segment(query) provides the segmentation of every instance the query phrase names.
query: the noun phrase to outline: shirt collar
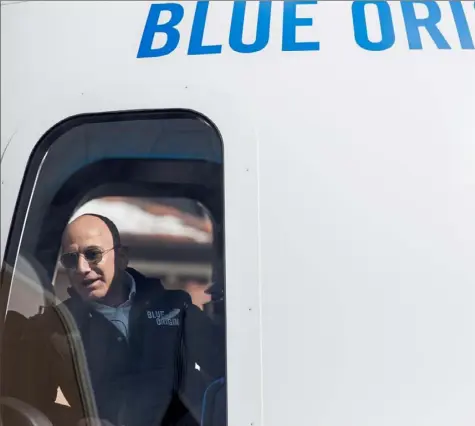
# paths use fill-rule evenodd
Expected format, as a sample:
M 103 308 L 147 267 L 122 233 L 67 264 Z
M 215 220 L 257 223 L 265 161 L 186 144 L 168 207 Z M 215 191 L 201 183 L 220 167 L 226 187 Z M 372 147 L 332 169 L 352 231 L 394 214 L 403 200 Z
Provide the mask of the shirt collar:
M 129 290 L 129 293 L 128 298 L 124 303 L 119 306 L 122 306 L 128 304 L 132 302 L 136 294 L 136 282 L 134 278 L 131 274 L 126 271 L 125 270 L 125 274 L 127 278 L 127 280 L 126 285 Z M 103 304 L 99 302 L 92 302 L 92 305 L 96 307 L 96 308 L 103 309 L 109 308 L 108 306 Z
M 129 286 L 130 290 L 129 295 L 129 301 L 133 300 L 136 294 L 136 283 L 134 278 L 131 274 L 126 271 L 126 276 L 128 276 L 129 280 Z

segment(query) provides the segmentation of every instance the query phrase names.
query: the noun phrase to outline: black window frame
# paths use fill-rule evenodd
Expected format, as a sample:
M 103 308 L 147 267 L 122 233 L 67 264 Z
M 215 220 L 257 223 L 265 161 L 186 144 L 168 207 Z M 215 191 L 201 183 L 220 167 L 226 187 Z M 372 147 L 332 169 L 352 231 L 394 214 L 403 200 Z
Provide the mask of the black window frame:
M 222 136 L 217 127 L 208 117 L 196 111 L 188 109 L 166 109 L 162 110 L 137 110 L 115 111 L 79 114 L 65 118 L 46 131 L 33 148 L 26 166 L 14 210 L 5 248 L 0 274 L 0 310 L 2 330 L 8 309 L 9 297 L 15 274 L 7 269 L 16 264 L 20 250 L 22 235 L 27 219 L 27 215 L 38 175 L 44 159 L 50 149 L 59 138 L 75 128 L 88 124 L 95 124 L 127 121 L 154 120 L 190 119 L 202 121 L 206 125 L 210 127 L 219 141 L 222 156 L 221 173 L 222 184 L 220 197 L 222 205 L 220 224 L 212 223 L 220 230 L 221 238 L 215 238 L 219 243 L 220 258 L 216 265 L 219 269 L 219 274 L 224 289 L 225 285 L 224 280 L 225 270 L 224 217 L 225 200 L 224 179 L 224 145 Z

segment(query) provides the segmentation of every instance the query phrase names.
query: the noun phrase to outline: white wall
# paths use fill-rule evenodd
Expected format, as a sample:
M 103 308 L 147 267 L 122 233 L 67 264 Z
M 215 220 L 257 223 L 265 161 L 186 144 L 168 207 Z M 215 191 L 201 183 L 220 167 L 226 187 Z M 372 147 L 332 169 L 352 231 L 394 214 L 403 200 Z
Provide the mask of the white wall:
M 44 131 L 63 118 L 77 113 L 149 108 L 190 108 L 211 117 L 223 136 L 225 151 L 229 425 L 280 426 L 307 424 L 323 426 L 472 426 L 475 422 L 475 314 L 474 305 L 475 191 L 475 108 L 475 58 L 472 50 L 439 50 L 429 44 L 423 51 L 410 51 L 402 37 L 390 51 L 375 53 L 356 48 L 353 36 L 350 2 L 319 2 L 317 37 L 324 42 L 320 52 L 281 52 L 281 3 L 277 3 L 269 48 L 256 55 L 240 55 L 225 48 L 221 55 L 187 57 L 185 43 L 171 56 L 137 61 L 136 52 L 148 11 L 147 2 L 123 2 L 110 5 L 106 2 L 70 3 L 51 2 L 2 8 L 2 97 L 9 109 L 2 108 L 2 148 L 13 137 L 2 164 L 2 254 L 22 176 L 31 149 Z M 232 2 L 214 2 L 205 42 L 226 41 Z M 189 37 L 195 4 L 184 1 L 186 12 L 181 28 L 183 41 Z M 391 3 L 397 32 L 404 35 L 404 25 L 397 1 Z M 455 46 L 458 37 L 447 19 L 440 25 Z M 473 3 L 464 3 L 471 28 L 474 24 Z M 446 17 L 449 2 L 439 2 Z

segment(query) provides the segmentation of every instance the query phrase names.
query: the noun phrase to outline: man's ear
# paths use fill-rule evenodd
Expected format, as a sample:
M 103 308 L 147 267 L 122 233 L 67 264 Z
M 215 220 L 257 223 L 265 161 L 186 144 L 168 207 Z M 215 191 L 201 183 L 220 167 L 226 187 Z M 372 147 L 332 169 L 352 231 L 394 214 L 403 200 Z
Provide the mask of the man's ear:
M 118 264 L 121 269 L 126 269 L 128 265 L 129 261 L 129 248 L 126 246 L 121 246 L 118 251 Z

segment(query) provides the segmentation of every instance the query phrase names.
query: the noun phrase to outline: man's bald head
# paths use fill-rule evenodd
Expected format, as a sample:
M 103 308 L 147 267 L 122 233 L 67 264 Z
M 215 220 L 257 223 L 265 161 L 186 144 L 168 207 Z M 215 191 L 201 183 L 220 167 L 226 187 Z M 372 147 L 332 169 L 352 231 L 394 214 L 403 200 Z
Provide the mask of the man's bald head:
M 97 228 L 102 234 L 107 229 L 111 235 L 114 248 L 115 247 L 121 247 L 121 239 L 119 231 L 117 227 L 111 220 L 104 216 L 97 214 L 87 213 L 80 216 L 75 219 L 70 223 L 68 225 L 63 236 L 63 246 L 66 241 L 68 233 L 73 229 L 74 230 L 90 229 Z
M 115 224 L 109 219 L 103 216 L 95 214 L 84 214 L 72 221 L 65 230 L 62 241 L 63 257 L 67 257 L 71 265 L 68 269 L 68 274 L 73 286 L 83 298 L 92 300 L 101 299 L 105 297 L 114 279 L 123 273 L 128 263 L 125 253 L 121 246 L 120 234 Z

